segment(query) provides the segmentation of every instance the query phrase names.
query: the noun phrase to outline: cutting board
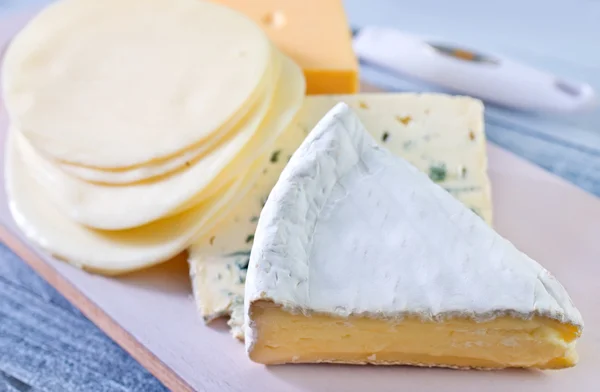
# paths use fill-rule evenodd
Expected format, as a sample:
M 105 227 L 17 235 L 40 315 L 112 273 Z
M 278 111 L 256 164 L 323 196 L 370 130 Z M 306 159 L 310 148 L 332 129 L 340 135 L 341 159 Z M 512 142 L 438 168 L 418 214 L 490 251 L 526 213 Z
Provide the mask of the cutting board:
M 575 368 L 559 371 L 537 371 L 515 370 L 486 372 L 404 367 L 392 367 L 325 365 L 289 365 L 265 367 L 247 360 L 243 345 L 231 338 L 224 322 L 205 327 L 196 313 L 184 255 L 166 264 L 118 278 L 107 278 L 89 274 L 45 255 L 30 244 L 19 232 L 9 214 L 4 189 L 0 192 L 0 239 L 167 386 L 173 390 L 226 391 L 341 391 L 390 390 L 504 392 L 510 390 L 545 391 L 596 391 L 600 364 L 600 208 L 600 200 L 493 145 L 488 145 L 490 172 L 492 182 L 496 230 L 555 274 L 567 289 L 582 313 L 586 324 L 584 334 L 579 344 L 580 364 Z M 0 150 L 4 151 L 7 121 L 5 112 L 0 109 Z M 15 28 L 3 23 L 0 27 L 0 47 Z M 0 180 L 4 184 L 2 166 Z

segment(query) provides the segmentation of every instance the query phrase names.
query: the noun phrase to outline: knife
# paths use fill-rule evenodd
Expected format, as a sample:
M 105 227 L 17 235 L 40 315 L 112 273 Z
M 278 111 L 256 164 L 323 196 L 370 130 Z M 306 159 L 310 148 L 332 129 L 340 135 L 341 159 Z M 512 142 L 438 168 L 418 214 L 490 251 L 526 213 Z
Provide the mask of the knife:
M 462 94 L 476 97 L 493 104 L 520 110 L 568 113 L 589 110 L 596 106 L 596 94 L 593 88 L 587 83 L 566 79 L 507 58 L 470 49 L 438 39 L 419 36 L 384 27 L 369 26 L 353 30 L 353 48 L 359 59 L 366 64 L 371 64 L 400 76 L 408 76 Z

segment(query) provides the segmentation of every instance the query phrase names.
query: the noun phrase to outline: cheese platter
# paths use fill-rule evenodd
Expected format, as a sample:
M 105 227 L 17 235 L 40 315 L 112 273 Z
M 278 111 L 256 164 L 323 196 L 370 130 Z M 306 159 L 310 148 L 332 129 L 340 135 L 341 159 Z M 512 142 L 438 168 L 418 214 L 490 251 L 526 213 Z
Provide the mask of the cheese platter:
M 577 384 L 579 390 L 593 390 L 595 370 L 598 369 L 600 348 L 597 328 L 600 287 L 593 281 L 600 267 L 597 261 L 600 249 L 594 238 L 600 232 L 600 202 L 594 197 L 496 147 L 485 143 L 482 106 L 476 99 L 412 94 L 347 94 L 356 92 L 351 81 L 345 95 L 307 96 L 300 105 L 293 100 L 302 94 L 295 93 L 293 80 L 301 80 L 293 75 L 294 64 L 288 67 L 285 83 L 279 85 L 289 96 L 288 100 L 278 100 L 281 112 L 268 105 L 273 129 L 263 123 L 255 133 L 274 136 L 251 136 L 251 141 L 242 142 L 242 152 L 227 153 L 228 161 L 220 165 L 239 169 L 214 169 L 214 165 L 207 172 L 215 175 L 217 184 L 193 189 L 187 198 L 181 198 L 159 206 L 164 210 L 145 209 L 156 215 L 149 218 L 148 212 L 130 214 L 131 219 L 125 223 L 126 203 L 119 207 L 123 213 L 110 214 L 110 204 L 102 201 L 101 194 L 113 195 L 113 188 L 124 185 L 125 193 L 139 185 L 125 178 L 146 168 L 149 157 L 160 149 L 162 155 L 151 161 L 151 174 L 157 166 L 161 172 L 156 176 L 161 192 L 148 199 L 152 202 L 171 193 L 162 191 L 168 189 L 180 191 L 181 186 L 170 188 L 160 181 L 168 181 L 179 174 L 163 173 L 162 160 L 185 162 L 181 170 L 185 174 L 190 166 L 178 156 L 176 159 L 168 156 L 166 141 L 148 141 L 135 150 L 138 155 L 129 156 L 124 149 L 117 158 L 100 148 L 97 155 L 92 147 L 90 150 L 89 141 L 67 133 L 72 117 L 39 94 L 48 84 L 34 85 L 48 76 L 27 58 L 40 31 L 23 35 L 9 55 L 10 69 L 3 74 L 10 83 L 4 90 L 9 104 L 10 122 L 7 110 L 0 111 L 0 148 L 4 151 L 3 190 L 0 201 L 1 240 L 77 306 L 172 390 L 331 390 L 331 381 L 341 390 L 364 390 L 375 385 L 379 390 L 394 390 L 400 386 L 428 390 L 440 389 L 505 391 L 507 388 L 526 387 L 529 390 L 560 390 Z M 368 346 L 367 353 L 359 350 L 347 355 L 338 351 L 328 354 L 317 348 L 316 358 L 310 345 L 292 349 L 293 354 L 273 357 L 252 354 L 256 348 L 254 338 L 270 322 L 253 317 L 253 308 L 246 297 L 246 310 L 243 308 L 246 270 L 250 270 L 251 289 L 246 288 L 246 296 L 261 300 L 271 291 L 252 291 L 252 287 L 260 287 L 267 275 L 257 275 L 257 271 L 268 274 L 260 265 L 284 245 L 276 245 L 273 250 L 263 249 L 270 232 L 269 219 L 262 216 L 282 211 L 283 200 L 277 204 L 278 196 L 267 197 L 274 184 L 276 190 L 296 167 L 310 167 L 313 158 L 332 153 L 336 149 L 326 148 L 323 153 L 310 150 L 305 144 L 312 143 L 318 129 L 326 128 L 322 123 L 332 116 L 326 113 L 331 109 L 341 113 L 336 104 L 344 102 L 348 105 L 341 111 L 356 114 L 370 135 L 355 139 L 360 147 L 371 138 L 412 169 L 412 164 L 425 173 L 420 181 L 409 176 L 394 192 L 390 188 L 376 198 L 414 187 L 424 192 L 417 197 L 416 207 L 430 192 L 441 192 L 435 181 L 446 191 L 434 199 L 446 200 L 423 205 L 437 211 L 443 205 L 451 219 L 442 218 L 439 212 L 428 217 L 428 208 L 420 208 L 419 218 L 396 234 L 411 246 L 431 244 L 431 239 L 420 242 L 409 239 L 425 233 L 424 222 L 427 221 L 438 245 L 447 237 L 469 246 L 447 246 L 435 255 L 435 245 L 429 251 L 428 259 L 442 261 L 446 252 L 477 251 L 477 242 L 456 235 L 452 229 L 444 231 L 440 227 L 463 227 L 496 247 L 489 262 L 503 267 L 497 270 L 499 278 L 505 271 L 519 270 L 519 264 L 535 266 L 533 278 L 495 290 L 482 290 L 494 281 L 517 281 L 528 274 L 521 272 L 495 280 L 485 263 L 460 275 L 448 269 L 448 278 L 454 274 L 453 280 L 429 280 L 418 272 L 421 267 L 414 264 L 408 272 L 415 273 L 414 280 L 424 279 L 425 284 L 439 283 L 442 302 L 430 302 L 432 316 L 443 303 L 444 291 L 449 285 L 468 297 L 470 306 L 454 309 L 453 312 L 475 311 L 477 309 L 486 309 L 488 321 L 501 320 L 506 326 L 516 322 L 517 328 L 535 328 L 523 339 L 512 329 L 505 331 L 504 327 L 485 327 L 486 338 L 466 341 L 464 350 L 455 350 L 455 338 L 442 340 L 450 343 L 444 355 L 411 357 L 409 353 L 386 350 L 379 342 L 360 341 L 351 334 L 341 336 L 350 339 L 345 347 Z M 190 236 L 177 233 L 174 237 L 183 239 L 170 250 L 151 260 L 147 255 L 136 264 L 134 251 L 142 237 L 124 242 L 121 233 L 99 243 L 97 230 L 130 228 L 148 221 L 180 227 L 176 219 L 182 216 L 194 223 L 195 243 Z M 585 331 L 578 341 L 579 363 L 575 367 L 561 371 L 518 370 L 460 372 L 446 369 L 424 369 L 407 366 L 368 366 L 357 368 L 346 365 L 296 364 L 296 365 L 262 366 L 281 362 L 342 362 L 342 363 L 422 364 L 427 366 L 467 367 L 467 368 L 539 367 L 539 368 L 569 368 L 577 362 L 572 343 L 581 334 L 581 314 L 585 320 Z M 319 278 L 315 273 L 300 280 L 308 281 L 314 296 L 323 296 L 321 286 L 313 284 L 313 280 L 330 282 L 323 288 L 361 288 L 358 292 L 375 290 L 360 282 L 343 276 L 360 278 L 356 265 L 348 271 L 330 272 Z M 65 64 L 75 67 L 78 75 L 96 67 L 91 62 L 82 65 L 66 57 L 50 68 L 53 83 Z M 370 210 L 365 207 L 363 219 L 371 225 L 377 217 L 396 216 L 402 209 L 387 208 L 380 216 L 379 201 Z M 59 126 L 36 133 L 37 123 L 48 116 L 43 113 L 48 107 L 64 112 L 53 119 Z M 316 335 L 301 335 L 300 341 L 314 339 L 314 337 L 334 336 L 336 328 L 327 327 L 329 320 L 315 325 Z M 284 346 L 296 338 L 284 338 L 283 343 L 273 336 L 273 342 L 260 347 L 263 352 L 277 352 L 280 343 Z M 358 264 L 371 260 L 366 254 L 369 252 L 387 252 L 380 245 L 364 244 L 365 258 L 355 258 Z M 447 327 L 445 319 L 435 318 L 438 327 L 448 328 L 451 337 L 472 327 L 462 323 L 462 331 L 458 327 Z M 496 236 L 489 227 L 490 222 L 499 234 L 512 241 L 518 249 L 539 262 L 544 269 Z M 524 349 L 523 353 L 509 347 L 528 347 L 527 344 L 559 351 L 545 358 L 538 349 Z M 245 333 L 249 360 L 243 344 L 232 338 L 221 316 L 230 316 L 229 326 L 234 336 L 242 340 Z M 359 172 L 375 173 L 394 165 L 359 166 Z M 99 136 L 103 144 L 120 140 L 120 131 Z M 510 334 L 502 337 L 501 344 L 489 340 L 488 329 Z M 351 292 L 340 298 L 334 309 L 347 309 Z M 274 320 L 277 327 L 285 328 L 289 314 L 278 314 Z M 258 32 L 251 46 L 251 53 L 266 53 L 264 47 L 259 50 L 255 46 L 263 40 Z M 534 281 L 536 289 L 532 306 L 530 300 L 522 301 Z M 320 82 L 304 68 L 309 89 Z M 536 273 L 540 283 L 551 294 L 549 297 L 537 293 Z M 301 190 L 309 204 L 318 199 L 318 194 Z M 33 92 L 40 103 L 33 111 L 27 91 Z M 310 176 L 318 177 L 328 164 L 320 163 Z M 342 232 L 355 219 L 346 213 L 347 224 L 334 229 Z M 222 20 L 227 21 L 227 12 L 207 5 L 206 12 L 225 12 Z M 265 113 L 250 107 L 251 118 L 256 112 L 261 124 Z M 224 198 L 222 203 L 206 211 L 212 199 Z M 149 235 L 148 247 L 158 242 L 162 246 L 161 238 Z M 69 244 L 65 237 L 81 238 L 83 244 Z M 76 98 L 82 84 L 68 86 Z M 425 342 L 435 335 L 415 336 L 415 341 Z M 287 57 L 275 50 L 273 55 L 285 64 Z M 510 320 L 503 320 L 498 310 L 511 312 Z M 466 288 L 481 283 L 480 295 Z M 404 302 L 402 294 L 381 297 Z M 44 192 L 65 191 L 42 200 Z M 130 5 L 155 13 L 134 0 Z M 294 151 L 308 151 L 303 162 Z M 473 271 L 480 271 L 481 282 L 472 279 Z M 124 132 L 135 125 L 140 116 L 133 116 L 134 124 L 125 125 Z M 473 304 L 473 296 L 482 297 L 481 306 Z M 153 96 L 152 88 L 135 97 Z M 408 280 L 398 292 L 410 292 Z M 394 318 L 394 331 L 396 326 L 410 326 Z M 292 242 L 302 241 L 302 234 L 290 237 Z M 183 253 L 164 263 L 165 259 L 187 248 Z M 99 252 L 86 256 L 86 246 Z M 371 194 L 357 205 L 368 205 Z M 344 328 L 359 328 L 345 320 Z M 245 74 L 239 77 L 245 81 L 256 79 Z M 60 168 L 47 177 L 44 170 Z M 565 286 L 569 296 L 546 268 Z M 317 310 L 319 299 L 308 301 Z M 60 54 L 73 48 L 58 46 Z M 284 308 L 296 300 L 282 300 Z M 25 77 L 40 72 L 32 82 Z M 330 261 L 327 268 L 343 266 Z M 94 96 L 102 96 L 106 91 L 96 90 Z M 160 102 L 167 89 L 156 95 Z M 94 273 L 121 275 L 117 277 L 102 276 Z M 499 298 L 516 298 L 518 301 L 502 301 Z M 400 346 L 400 351 L 410 349 L 406 343 Z M 471 259 L 476 253 L 466 253 L 466 260 Z M 88 10 L 69 11 L 87 15 Z M 482 260 L 489 258 L 486 254 L 477 253 Z M 101 6 L 99 12 L 114 12 Z M 42 173 L 32 177 L 27 170 Z M 44 176 L 58 182 L 44 182 Z M 383 222 L 375 225 L 377 231 L 383 227 Z M 335 249 L 321 242 L 323 249 Z M 410 260 L 396 262 L 410 266 Z M 246 121 L 241 129 L 252 128 Z M 99 133 L 86 130 L 94 138 Z M 117 179 L 118 184 L 102 184 Z M 112 197 L 120 202 L 128 197 Z M 319 244 L 321 237 L 309 239 Z M 289 268 L 289 278 L 297 278 Z M 380 312 L 382 304 L 371 310 Z M 298 218 L 284 217 L 294 223 Z M 209 143 L 206 148 L 211 151 L 215 148 Z M 377 282 L 377 274 L 368 279 Z M 333 215 L 334 207 L 325 209 Z M 437 292 L 434 288 L 426 291 L 430 294 Z M 343 143 L 343 137 L 332 144 Z M 269 212 L 261 213 L 262 205 Z M 473 282 L 464 286 L 464 279 Z M 23 136 L 22 144 L 15 138 Z M 181 0 L 181 4 L 196 7 Z M 207 159 L 201 153 L 200 162 Z M 503 257 L 511 255 L 505 264 Z M 500 355 L 489 361 L 490 355 Z M 170 34 L 174 29 L 166 25 Z

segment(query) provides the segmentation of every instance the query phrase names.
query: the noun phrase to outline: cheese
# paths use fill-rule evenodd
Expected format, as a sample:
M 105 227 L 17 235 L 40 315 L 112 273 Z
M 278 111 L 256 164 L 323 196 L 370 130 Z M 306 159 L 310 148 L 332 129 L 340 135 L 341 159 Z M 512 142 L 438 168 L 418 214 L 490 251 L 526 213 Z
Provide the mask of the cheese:
M 251 359 L 265 364 L 318 362 L 392 364 L 470 368 L 495 368 L 518 367 L 557 368 L 573 366 L 577 360 L 574 345 L 583 328 L 583 322 L 566 291 L 552 275 L 498 234 L 480 218 L 409 163 L 377 145 L 348 106 L 340 103 L 321 120 L 293 156 L 274 187 L 260 216 L 249 263 L 245 291 L 246 348 Z
M 167 260 L 183 250 L 204 225 L 208 225 L 215 215 L 232 201 L 241 186 L 240 180 L 222 190 L 222 194 L 183 214 L 134 229 L 123 231 L 101 231 L 88 228 L 72 221 L 60 213 L 47 197 L 28 169 L 19 145 L 19 135 L 12 131 L 7 144 L 5 171 L 6 169 L 6 187 L 9 199 L 9 206 L 15 222 L 29 239 L 56 257 L 87 270 L 108 274 L 122 273 L 152 265 Z
M 123 168 L 170 156 L 208 138 L 251 100 L 264 78 L 268 77 L 273 48 L 265 33 L 254 23 L 239 13 L 213 3 L 194 0 L 103 0 L 62 0 L 48 7 L 32 20 L 12 42 L 6 54 L 2 75 L 6 108 L 12 122 L 39 151 L 54 159 L 84 166 L 103 168 Z
M 118 169 L 101 169 L 70 164 L 63 162 L 52 162 L 64 172 L 88 182 L 116 185 L 123 185 L 151 179 L 169 174 L 175 171 L 184 169 L 195 161 L 209 153 L 238 132 L 243 121 L 247 121 L 249 116 L 264 116 L 268 108 L 268 104 L 274 94 L 272 76 L 279 74 L 280 56 L 275 56 L 272 66 L 272 72 L 258 92 L 247 107 L 242 108 L 209 139 L 193 146 L 173 156 L 148 162 L 136 166 Z
M 187 248 L 195 238 L 201 236 L 227 214 L 231 205 L 237 205 L 248 193 L 270 158 L 270 151 L 265 150 L 290 124 L 302 101 L 303 95 L 303 82 L 300 70 L 290 60 L 284 59 L 284 74 L 288 83 L 281 85 L 275 112 L 260 124 L 261 132 L 266 134 L 265 145 L 260 145 L 253 139 L 246 145 L 254 154 L 263 154 L 253 161 L 245 161 L 245 167 L 237 160 L 228 181 L 223 175 L 215 179 L 213 194 L 194 206 L 181 213 L 127 230 L 113 231 L 96 230 L 76 223 L 55 207 L 55 199 L 49 196 L 48 188 L 39 185 L 45 180 L 38 175 L 44 167 L 53 167 L 39 156 L 20 133 L 11 130 L 7 146 L 6 185 L 11 213 L 17 224 L 29 239 L 55 256 L 84 269 L 105 274 L 118 274 L 142 268 L 165 261 Z M 112 204 L 107 202 L 105 214 L 113 213 L 111 208 L 121 200 L 115 199 Z M 162 201 L 171 195 L 167 193 L 159 194 L 152 201 Z M 138 203 L 142 203 L 147 195 L 140 193 Z M 197 173 L 198 180 L 212 173 Z M 66 176 L 57 170 L 56 175 Z
M 303 129 L 293 124 L 277 139 L 266 165 L 260 172 L 259 177 L 245 197 L 207 234 L 198 238 L 188 251 L 191 277 L 194 295 L 200 313 L 206 323 L 222 316 L 231 316 L 229 322 L 233 335 L 239 339 L 243 338 L 243 298 L 246 270 L 258 217 L 270 191 L 276 182 L 289 157 L 301 143 L 305 136 Z
M 253 355 L 259 362 L 269 364 L 290 363 L 318 363 L 323 362 L 336 363 L 393 365 L 400 364 L 457 368 L 473 368 L 488 369 L 510 367 L 534 367 L 546 369 L 557 369 L 573 366 L 578 359 L 571 343 L 577 335 L 576 329 L 563 326 L 558 322 L 535 317 L 528 321 L 517 320 L 509 316 L 497 318 L 492 322 L 475 322 L 466 318 L 456 318 L 441 323 L 424 321 L 417 317 L 406 317 L 400 322 L 352 316 L 345 318 L 314 314 L 309 317 L 284 311 L 267 302 L 256 307 L 257 327 L 262 329 L 267 347 L 258 347 Z
M 306 77 L 308 94 L 351 94 L 359 91 L 358 64 L 352 48 L 350 29 L 340 0 L 305 0 L 301 1 L 289 0 L 212 0 L 238 10 L 251 18 L 263 28 L 273 42 L 285 53 L 301 66 Z
M 464 97 L 454 97 L 438 94 L 360 94 L 333 96 L 311 96 L 307 98 L 294 123 L 276 142 L 272 150 L 270 163 L 246 197 L 207 235 L 199 239 L 189 248 L 189 261 L 196 302 L 200 313 L 207 323 L 220 316 L 231 316 L 229 323 L 235 337 L 243 339 L 243 301 L 245 277 L 258 216 L 270 192 L 291 155 L 298 148 L 308 132 L 337 103 L 343 101 L 355 109 L 357 114 L 375 140 L 395 154 L 404 158 L 432 177 L 451 194 L 490 223 L 492 214 L 483 125 L 483 107 L 479 101 Z
M 290 60 L 281 54 L 283 63 L 280 79 L 273 98 L 265 101 L 262 108 L 252 113 L 228 141 L 208 154 L 193 162 L 185 169 L 151 181 L 140 182 L 126 186 L 114 186 L 86 182 L 65 173 L 48 160 L 32 151 L 28 153 L 28 164 L 36 174 L 36 178 L 49 196 L 65 215 L 76 222 L 93 228 L 109 230 L 120 230 L 140 226 L 181 212 L 201 202 L 218 191 L 224 185 L 245 170 L 250 163 L 271 146 L 277 135 L 287 127 L 301 107 L 304 94 L 304 82 L 300 69 Z
M 326 113 L 340 101 L 347 103 L 367 126 L 372 136 L 382 145 L 391 151 L 407 160 L 466 204 L 488 222 L 492 221 L 491 193 L 487 171 L 487 160 L 483 116 L 483 106 L 481 102 L 467 97 L 456 97 L 440 94 L 400 94 L 374 93 L 348 96 L 340 95 L 312 97 L 306 101 L 296 123 L 308 133 Z
M 245 172 L 240 173 L 237 179 L 222 187 L 216 195 L 184 213 L 143 226 L 123 231 L 104 231 L 91 229 L 76 223 L 64 216 L 55 207 L 34 178 L 22 153 L 22 135 L 10 131 L 7 143 L 5 170 L 6 186 L 10 210 L 15 221 L 24 234 L 33 242 L 53 255 L 83 269 L 109 275 L 118 274 L 147 267 L 167 260 L 181 252 L 225 215 L 231 204 L 239 203 L 249 191 L 268 160 L 268 155 L 261 157 L 249 166 Z

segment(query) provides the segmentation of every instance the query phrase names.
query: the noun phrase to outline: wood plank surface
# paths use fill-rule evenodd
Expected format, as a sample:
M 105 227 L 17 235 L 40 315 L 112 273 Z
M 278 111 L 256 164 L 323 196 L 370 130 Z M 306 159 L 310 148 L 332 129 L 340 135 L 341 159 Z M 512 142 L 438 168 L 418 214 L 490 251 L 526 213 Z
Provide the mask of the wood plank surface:
M 48 391 L 158 391 L 165 390 L 164 386 L 100 329 L 90 321 L 55 289 L 40 277 L 11 250 L 5 244 L 0 244 L 0 374 L 0 391 L 13 389 L 19 391 L 31 390 Z M 10 241 L 0 228 L 0 237 L 3 243 L 9 243 L 33 264 L 35 259 L 17 244 Z M 63 295 L 69 295 L 70 290 L 55 277 L 50 279 L 60 288 Z M 98 313 L 94 317 L 98 324 Z

